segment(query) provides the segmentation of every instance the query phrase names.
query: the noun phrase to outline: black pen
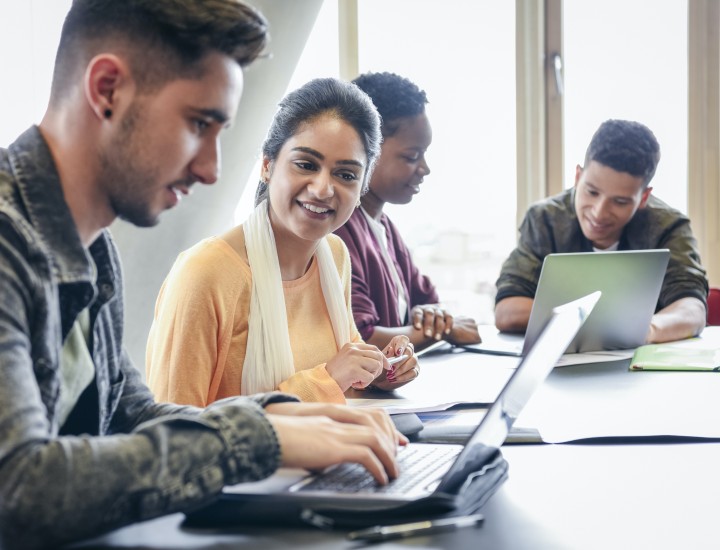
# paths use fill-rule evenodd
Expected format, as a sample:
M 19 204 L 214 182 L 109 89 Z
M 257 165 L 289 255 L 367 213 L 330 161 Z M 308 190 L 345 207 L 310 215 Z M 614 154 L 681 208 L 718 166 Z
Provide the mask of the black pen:
M 399 538 L 404 538 L 450 531 L 465 527 L 478 526 L 482 525 L 484 518 L 482 514 L 477 514 L 473 515 L 446 518 L 430 521 L 423 521 L 403 524 L 383 526 L 376 526 L 371 528 L 350 532 L 347 536 L 349 540 L 371 542 L 376 542 Z

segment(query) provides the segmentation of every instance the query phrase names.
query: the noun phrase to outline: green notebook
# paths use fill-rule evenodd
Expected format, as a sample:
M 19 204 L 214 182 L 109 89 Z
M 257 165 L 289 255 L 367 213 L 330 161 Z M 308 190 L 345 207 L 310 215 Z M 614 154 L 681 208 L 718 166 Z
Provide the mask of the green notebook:
M 720 349 L 714 346 L 711 342 L 698 338 L 692 338 L 687 340 L 667 343 L 643 345 L 636 350 L 631 361 L 630 370 L 658 370 L 681 371 L 720 371 Z

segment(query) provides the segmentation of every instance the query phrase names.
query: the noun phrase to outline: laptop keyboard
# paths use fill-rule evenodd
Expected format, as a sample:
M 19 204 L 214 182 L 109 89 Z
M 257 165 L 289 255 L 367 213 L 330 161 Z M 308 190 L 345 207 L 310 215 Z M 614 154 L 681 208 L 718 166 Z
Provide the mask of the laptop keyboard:
M 389 494 L 406 492 L 424 482 L 434 481 L 438 476 L 428 479 L 428 477 L 442 467 L 451 464 L 462 448 L 452 445 L 442 445 L 438 446 L 421 444 L 404 447 L 398 453 L 398 461 L 400 469 L 400 474 L 398 478 L 383 486 L 378 485 L 366 469 L 358 464 L 342 464 L 324 473 L 302 487 L 299 491 L 324 491 L 348 493 L 380 493 Z

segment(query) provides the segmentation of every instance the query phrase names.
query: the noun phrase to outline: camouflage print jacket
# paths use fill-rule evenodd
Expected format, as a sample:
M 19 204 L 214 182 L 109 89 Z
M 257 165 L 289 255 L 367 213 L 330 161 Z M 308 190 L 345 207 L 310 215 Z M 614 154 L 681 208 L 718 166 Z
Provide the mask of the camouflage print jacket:
M 222 400 L 205 410 L 156 403 L 123 349 L 123 288 L 119 256 L 108 232 L 103 232 L 87 250 L 82 246 L 64 197 L 52 156 L 37 127 L 28 130 L 6 150 L 0 149 L 0 416 L 0 548 L 55 547 L 67 541 L 83 538 L 126 524 L 198 506 L 214 497 L 224 485 L 265 478 L 277 468 L 280 460 L 277 438 L 261 407 L 268 403 L 293 399 L 280 394 Z M 57 408 L 60 389 L 59 359 L 63 341 L 79 312 L 90 307 L 90 349 L 95 368 L 95 382 L 82 394 L 64 426 L 58 425 Z

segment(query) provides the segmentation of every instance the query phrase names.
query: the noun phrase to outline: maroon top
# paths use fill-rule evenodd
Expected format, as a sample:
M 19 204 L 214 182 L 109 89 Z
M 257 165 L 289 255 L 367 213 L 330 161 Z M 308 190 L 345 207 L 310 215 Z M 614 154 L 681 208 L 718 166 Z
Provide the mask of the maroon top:
M 390 327 L 398 327 L 406 324 L 404 319 L 400 319 L 398 313 L 398 292 L 391 273 L 384 262 L 382 252 L 362 211 L 358 207 L 345 225 L 334 232 L 342 238 L 349 250 L 352 269 L 352 307 L 356 325 L 364 340 L 368 340 L 373 333 L 375 326 Z M 439 299 L 435 288 L 428 277 L 421 274 L 413 262 L 409 251 L 396 227 L 384 213 L 379 220 L 385 227 L 388 238 L 388 250 L 390 257 L 394 260 L 399 276 L 409 298 L 408 310 L 417 305 L 437 303 Z

